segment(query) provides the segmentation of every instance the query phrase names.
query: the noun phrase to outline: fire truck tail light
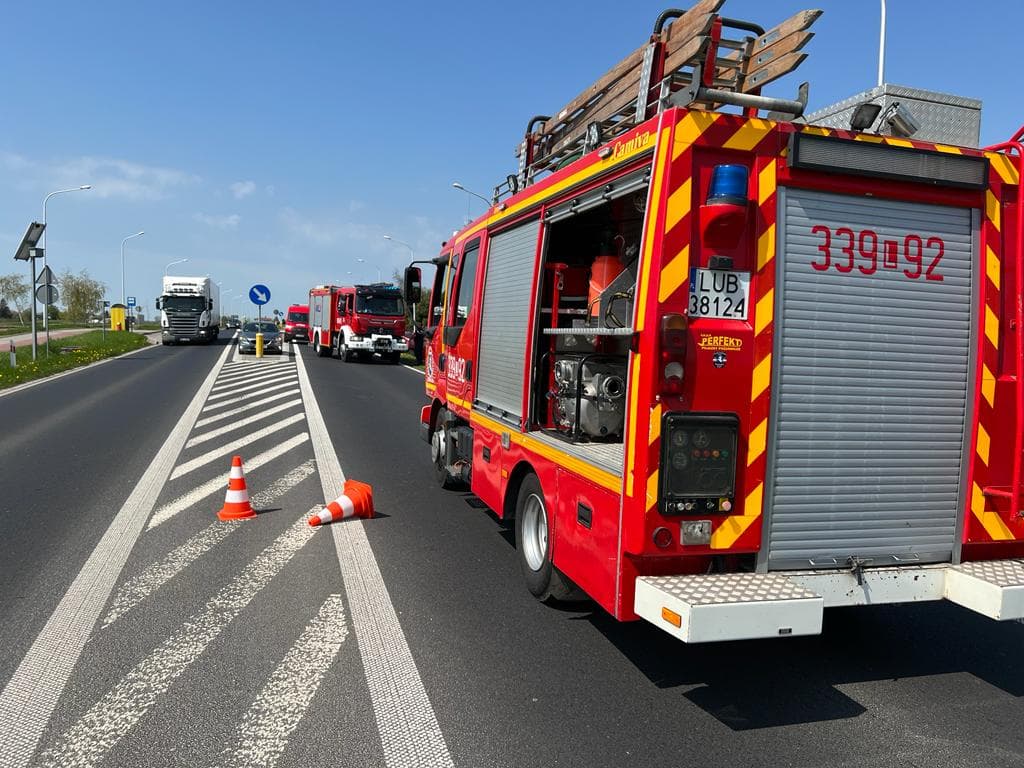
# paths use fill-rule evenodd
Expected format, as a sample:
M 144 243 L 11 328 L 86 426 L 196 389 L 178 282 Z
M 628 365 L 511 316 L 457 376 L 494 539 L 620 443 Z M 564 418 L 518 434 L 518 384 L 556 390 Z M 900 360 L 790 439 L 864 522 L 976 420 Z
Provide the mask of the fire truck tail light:
M 661 322 L 661 356 L 664 363 L 662 389 L 666 394 L 681 394 L 684 372 L 683 362 L 686 355 L 688 319 L 685 315 L 677 313 L 670 313 L 663 316 Z
M 683 386 L 683 366 L 679 363 L 670 363 L 665 367 L 662 387 L 662 391 L 667 394 L 678 395 L 682 394 Z
M 652 538 L 655 545 L 661 549 L 665 549 L 672 545 L 673 541 L 673 536 L 671 530 L 665 527 L 659 527 L 654 530 Z
M 663 316 L 661 323 L 661 350 L 664 358 L 675 357 L 684 357 L 686 352 L 686 334 L 688 326 L 687 318 L 684 314 L 671 313 Z

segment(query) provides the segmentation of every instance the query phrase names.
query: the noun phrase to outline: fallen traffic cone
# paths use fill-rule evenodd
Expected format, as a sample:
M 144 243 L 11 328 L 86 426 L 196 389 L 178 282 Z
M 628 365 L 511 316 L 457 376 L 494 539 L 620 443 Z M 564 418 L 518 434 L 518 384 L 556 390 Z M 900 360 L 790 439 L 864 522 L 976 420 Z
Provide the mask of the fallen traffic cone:
M 310 517 L 308 521 L 310 526 L 317 526 L 350 517 L 372 518 L 374 514 L 372 488 L 369 484 L 353 480 L 345 480 L 343 493 L 336 500 L 331 502 L 319 512 Z
M 232 520 L 249 518 L 257 515 L 250 503 L 242 466 L 242 460 L 240 456 L 233 456 L 224 506 L 217 514 L 218 518 L 222 520 Z

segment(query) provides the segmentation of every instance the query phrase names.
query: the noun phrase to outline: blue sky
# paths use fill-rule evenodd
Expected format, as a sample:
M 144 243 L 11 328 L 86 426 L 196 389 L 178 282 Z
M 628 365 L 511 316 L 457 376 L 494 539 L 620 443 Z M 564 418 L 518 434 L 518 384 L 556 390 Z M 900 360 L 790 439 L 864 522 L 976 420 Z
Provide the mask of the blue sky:
M 256 282 L 267 283 L 274 295 L 271 308 L 303 300 L 312 284 L 373 280 L 405 265 L 409 250 L 384 240 L 385 233 L 409 243 L 420 258 L 434 256 L 442 240 L 485 205 L 450 187 L 455 179 L 483 195 L 515 168 L 514 150 L 532 114 L 552 113 L 648 38 L 655 17 L 672 3 L 596 0 L 502 3 L 182 2 L 6 3 L 3 13 L 8 42 L 0 51 L 0 102 L 6 106 L 0 128 L 0 240 L 11 257 L 29 221 L 41 218 L 44 195 L 63 187 L 93 184 L 93 190 L 50 198 L 48 252 L 52 269 L 85 270 L 108 285 L 109 298 L 120 299 L 120 242 L 129 233 L 147 231 L 127 244 L 127 291 L 151 312 L 166 263 L 188 257 L 172 274 L 209 274 L 237 296 Z M 1024 3 L 1016 1 L 889 0 L 886 81 L 982 99 L 982 142 L 1006 139 L 1024 120 L 1019 60 Z M 878 0 L 825 0 L 802 68 L 766 89 L 769 94 L 792 96 L 800 80 L 810 80 L 812 111 L 870 87 L 877 81 Z M 722 13 L 769 27 L 811 4 L 795 0 L 728 0 Z M 25 268 L 11 260 L 1 274 Z

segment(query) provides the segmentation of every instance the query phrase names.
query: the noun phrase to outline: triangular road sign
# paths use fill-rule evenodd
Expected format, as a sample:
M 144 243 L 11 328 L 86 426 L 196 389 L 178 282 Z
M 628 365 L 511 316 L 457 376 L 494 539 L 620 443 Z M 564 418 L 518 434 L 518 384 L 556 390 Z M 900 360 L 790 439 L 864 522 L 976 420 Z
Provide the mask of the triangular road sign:
M 47 265 L 41 271 L 37 278 L 37 285 L 45 285 L 53 283 L 54 277 L 53 273 L 50 267 Z

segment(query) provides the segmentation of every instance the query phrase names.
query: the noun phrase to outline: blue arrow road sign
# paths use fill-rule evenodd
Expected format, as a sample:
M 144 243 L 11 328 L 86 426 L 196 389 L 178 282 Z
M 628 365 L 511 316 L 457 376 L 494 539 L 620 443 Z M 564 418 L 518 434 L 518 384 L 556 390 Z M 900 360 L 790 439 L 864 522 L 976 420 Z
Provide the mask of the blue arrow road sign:
M 268 288 L 265 285 L 257 284 L 252 286 L 249 293 L 249 297 L 252 302 L 257 305 L 260 306 L 267 304 L 270 300 L 271 294 Z

